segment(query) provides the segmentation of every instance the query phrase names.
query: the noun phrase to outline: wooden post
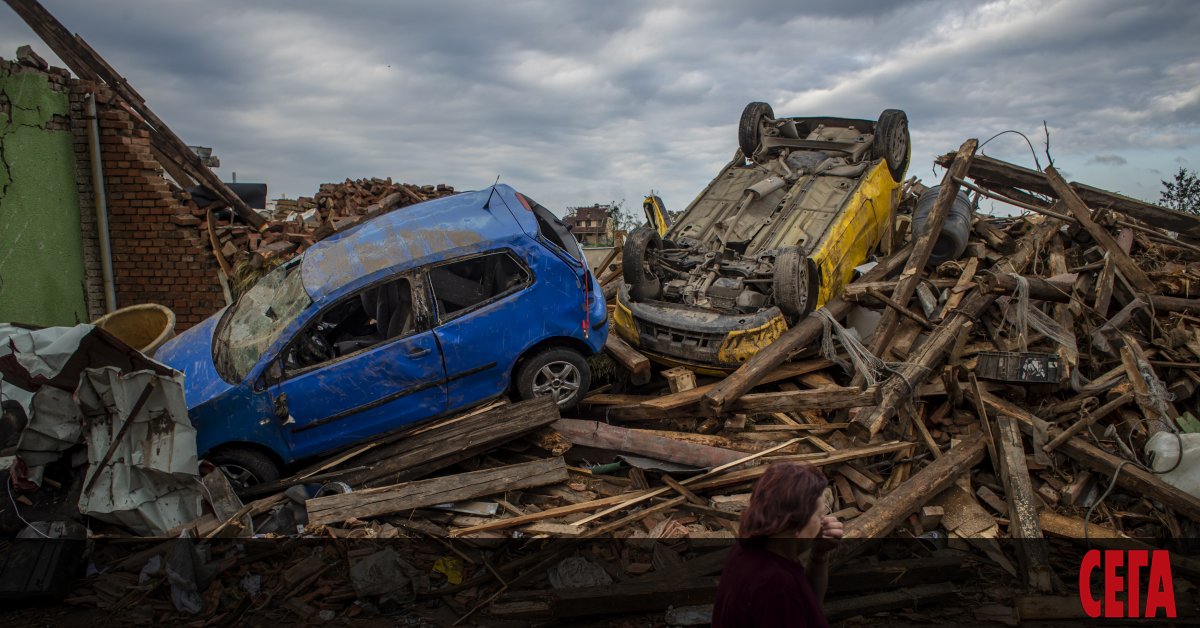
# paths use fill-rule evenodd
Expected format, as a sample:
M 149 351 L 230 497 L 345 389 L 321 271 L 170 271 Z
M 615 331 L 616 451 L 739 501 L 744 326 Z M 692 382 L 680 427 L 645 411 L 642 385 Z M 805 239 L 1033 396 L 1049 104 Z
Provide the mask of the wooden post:
M 1029 474 L 1021 435 L 1012 418 L 1001 414 L 996 420 L 996 449 L 999 456 L 998 464 L 1005 489 L 1009 518 L 1009 533 L 1012 538 L 1018 540 L 1017 549 L 1018 559 L 1023 568 L 1027 584 L 1039 592 L 1049 592 L 1052 588 L 1052 573 L 1045 545 L 1040 543 L 1024 542 L 1043 538 L 1038 519 L 1037 507 Z
M 925 232 L 916 237 L 910 254 L 891 299 L 902 308 L 906 307 L 923 275 L 934 246 L 939 238 L 947 216 L 956 199 L 960 186 L 957 180 L 965 177 L 979 142 L 974 139 L 968 139 L 961 146 L 954 160 L 944 176 L 936 201 L 926 220 Z M 882 349 L 889 345 L 895 333 L 899 314 L 892 308 L 885 311 L 876 329 L 870 348 L 871 354 L 880 355 Z
M 1156 285 L 1122 248 L 1108 231 L 1096 223 L 1092 218 L 1091 211 L 1052 166 L 1048 166 L 1045 171 L 1046 180 L 1079 223 L 1106 252 L 1121 274 L 1137 291 L 1145 293 L 1158 293 Z

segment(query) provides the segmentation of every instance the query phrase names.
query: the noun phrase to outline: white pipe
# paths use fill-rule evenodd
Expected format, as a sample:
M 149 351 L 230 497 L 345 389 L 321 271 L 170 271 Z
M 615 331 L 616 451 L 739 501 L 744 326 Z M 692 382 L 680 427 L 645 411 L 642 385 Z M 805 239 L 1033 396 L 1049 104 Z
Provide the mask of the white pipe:
M 98 116 L 94 93 L 89 92 L 86 96 L 86 116 L 88 120 L 88 139 L 92 171 L 93 196 L 96 214 L 106 314 L 116 310 L 116 301 L 113 274 L 106 194 L 103 177 L 103 171 L 99 140 Z

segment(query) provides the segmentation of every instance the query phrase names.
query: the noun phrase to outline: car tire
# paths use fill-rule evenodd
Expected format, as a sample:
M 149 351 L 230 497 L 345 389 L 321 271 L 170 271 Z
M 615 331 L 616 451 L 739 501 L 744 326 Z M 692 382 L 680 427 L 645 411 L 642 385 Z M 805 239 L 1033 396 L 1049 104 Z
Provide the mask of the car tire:
M 815 305 L 816 282 L 808 258 L 796 247 L 785 247 L 776 255 L 773 282 L 774 296 L 776 304 L 788 319 L 793 322 L 808 314 Z
M 872 147 L 872 159 L 884 158 L 887 162 L 893 180 L 899 182 L 904 176 L 908 166 L 910 155 L 910 136 L 907 118 L 904 111 L 895 109 L 887 109 L 881 113 L 875 127 L 875 136 Z
M 774 119 L 773 109 L 769 104 L 761 102 L 752 102 L 747 104 L 742 113 L 739 124 L 738 135 L 739 145 L 745 157 L 751 160 L 761 144 L 762 126 L 764 119 Z
M 280 469 L 270 457 L 262 453 L 249 448 L 233 446 L 221 449 L 207 456 L 208 460 L 226 475 L 233 487 L 238 490 L 261 484 L 269 483 L 279 479 L 280 475 Z
M 522 362 L 516 377 L 516 392 L 521 399 L 527 400 L 552 395 L 561 411 L 573 409 L 586 393 L 590 386 L 591 372 L 586 360 L 578 351 L 563 347 L 552 347 L 538 352 Z
M 629 293 L 631 299 L 636 302 L 659 298 L 661 291 L 661 281 L 647 265 L 647 257 L 653 251 L 660 251 L 663 247 L 663 242 L 657 231 L 646 225 L 635 229 L 626 236 L 622 255 L 622 271 L 624 282 L 630 286 Z

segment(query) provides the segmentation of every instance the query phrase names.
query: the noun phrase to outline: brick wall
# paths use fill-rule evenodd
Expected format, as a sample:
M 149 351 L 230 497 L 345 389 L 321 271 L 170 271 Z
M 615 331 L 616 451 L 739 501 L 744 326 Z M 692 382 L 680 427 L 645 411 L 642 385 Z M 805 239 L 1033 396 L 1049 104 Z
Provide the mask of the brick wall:
M 150 148 L 150 132 L 136 129 L 128 112 L 118 107 L 105 105 L 112 99 L 105 89 L 98 92 L 100 140 L 108 207 L 117 307 L 143 303 L 157 303 L 172 308 L 177 318 L 176 332 L 182 331 L 210 316 L 225 304 L 223 292 L 217 278 L 217 265 L 199 229 L 198 210 L 188 197 L 166 180 Z M 82 94 L 90 85 L 80 83 L 77 90 Z

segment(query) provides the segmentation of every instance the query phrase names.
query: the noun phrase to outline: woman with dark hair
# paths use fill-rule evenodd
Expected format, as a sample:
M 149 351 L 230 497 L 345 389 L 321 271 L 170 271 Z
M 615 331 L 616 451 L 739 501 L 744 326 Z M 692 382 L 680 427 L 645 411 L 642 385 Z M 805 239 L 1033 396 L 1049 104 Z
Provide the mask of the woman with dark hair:
M 791 463 L 780 463 L 770 466 L 756 483 L 747 508 L 740 517 L 738 543 L 731 549 L 719 582 L 714 609 L 712 627 L 717 628 L 751 627 L 812 626 L 826 627 L 828 624 L 821 606 L 828 580 L 827 554 L 832 548 L 832 540 L 843 537 L 842 523 L 829 515 L 823 498 L 827 480 L 821 471 L 814 466 Z M 810 555 L 807 569 L 799 560 L 806 550 Z

